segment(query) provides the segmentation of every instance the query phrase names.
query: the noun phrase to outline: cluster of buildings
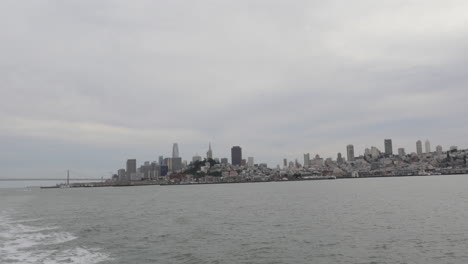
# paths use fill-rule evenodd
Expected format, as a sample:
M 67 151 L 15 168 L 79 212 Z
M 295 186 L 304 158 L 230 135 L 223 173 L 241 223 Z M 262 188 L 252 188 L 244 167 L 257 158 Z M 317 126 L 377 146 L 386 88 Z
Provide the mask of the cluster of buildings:
M 235 146 L 231 147 L 231 162 L 226 158 L 214 158 L 210 143 L 205 157 L 194 155 L 191 162 L 183 161 L 179 154 L 179 148 L 177 143 L 173 143 L 172 157 L 159 156 L 159 160 L 151 162 L 146 161 L 138 168 L 136 159 L 127 159 L 126 168 L 119 169 L 113 177 L 113 181 L 150 181 L 173 182 L 229 182 L 313 179 L 323 177 L 368 177 L 401 176 L 438 174 L 462 174 L 467 173 L 466 160 L 468 150 L 459 150 L 455 145 L 444 151 L 440 145 L 432 152 L 429 140 L 424 141 L 424 152 L 422 140 L 416 141 L 416 152 L 407 154 L 404 148 L 399 148 L 395 154 L 392 139 L 384 139 L 384 152 L 375 146 L 365 148 L 364 155 L 356 156 L 353 144 L 346 146 L 346 158 L 339 152 L 336 159 L 328 158 L 324 159 L 317 154 L 312 159 L 309 153 L 304 154 L 304 162 L 283 160 L 283 167 L 279 165 L 275 168 L 268 168 L 266 163 L 255 164 L 254 157 L 243 158 L 241 146 Z

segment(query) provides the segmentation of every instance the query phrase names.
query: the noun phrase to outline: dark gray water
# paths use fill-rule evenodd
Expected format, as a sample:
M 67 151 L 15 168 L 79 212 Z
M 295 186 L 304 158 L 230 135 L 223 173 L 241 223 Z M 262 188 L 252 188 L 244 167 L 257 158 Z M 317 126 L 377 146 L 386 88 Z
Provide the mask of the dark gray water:
M 468 263 L 468 176 L 451 176 L 338 180 L 302 182 L 215 185 L 183 186 L 164 186 L 50 190 L 30 189 L 0 189 L 0 263 Z

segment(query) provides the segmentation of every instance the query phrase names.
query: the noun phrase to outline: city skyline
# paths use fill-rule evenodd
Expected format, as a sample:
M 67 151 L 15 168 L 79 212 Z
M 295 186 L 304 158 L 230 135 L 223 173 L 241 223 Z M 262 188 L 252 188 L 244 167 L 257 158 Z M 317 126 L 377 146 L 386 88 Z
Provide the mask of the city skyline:
M 0 40 L 5 48 L 0 50 L 1 90 L 4 100 L 0 107 L 0 142 L 2 146 L 0 164 L 6 175 L 60 176 L 67 168 L 73 168 L 88 176 L 100 176 L 121 165 L 123 159 L 133 157 L 139 160 L 159 160 L 158 156 L 171 157 L 171 144 L 178 141 L 180 156 L 187 161 L 196 153 L 203 158 L 207 152 L 207 144 L 211 141 L 214 157 L 230 157 L 230 147 L 240 145 L 245 156 L 274 166 L 284 159 L 302 161 L 304 153 L 336 158 L 338 151 L 347 159 L 346 145 L 353 144 L 356 157 L 373 146 L 384 152 L 383 139 L 392 138 L 393 155 L 402 147 L 408 153 L 414 152 L 416 140 L 430 140 L 432 152 L 438 144 L 447 149 L 454 144 L 467 149 L 468 111 L 464 106 L 468 98 L 465 64 L 468 33 L 466 29 L 468 4 L 460 1 L 388 2 L 377 5 L 369 0 L 341 3 L 299 0 L 293 6 L 280 1 L 188 2 L 182 5 L 172 2 L 96 2 L 84 0 L 79 2 L 36 2 L 33 7 L 22 1 L 0 2 L 0 16 L 9 23 L 0 23 Z

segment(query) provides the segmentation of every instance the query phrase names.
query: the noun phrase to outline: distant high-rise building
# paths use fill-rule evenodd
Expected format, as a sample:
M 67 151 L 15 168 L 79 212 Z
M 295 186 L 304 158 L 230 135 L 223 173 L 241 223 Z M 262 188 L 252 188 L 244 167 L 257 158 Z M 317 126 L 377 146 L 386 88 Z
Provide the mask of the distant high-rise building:
M 127 180 L 126 173 L 125 169 L 119 169 L 117 174 L 118 176 L 118 180 L 121 181 L 125 181 Z
M 385 154 L 388 155 L 393 155 L 393 153 L 392 140 L 390 139 L 386 139 L 384 140 L 385 150 Z
M 350 144 L 350 145 L 347 146 L 347 158 L 348 162 L 353 162 L 355 160 L 354 153 L 354 146 Z
M 254 166 L 254 157 L 248 157 L 247 164 L 248 167 L 253 168 Z
M 364 155 L 367 156 L 371 155 L 371 152 L 369 148 L 365 148 L 365 150 Z
M 402 157 L 406 155 L 405 150 L 404 148 L 399 148 L 398 150 L 398 154 L 401 158 Z
M 306 153 L 308 154 L 304 154 L 304 163 L 303 167 L 307 168 L 310 167 L 310 153 Z
M 373 146 L 371 148 L 371 154 L 372 158 L 378 158 L 381 152 L 377 147 Z
M 431 152 L 430 142 L 431 141 L 427 140 L 425 142 L 425 153 L 427 153 L 427 154 Z
M 452 152 L 456 152 L 458 149 L 458 147 L 456 146 L 450 146 L 450 151 Z
M 442 147 L 443 146 L 439 145 L 436 147 L 436 151 L 438 155 L 441 155 L 443 151 Z
M 137 171 L 136 159 L 128 159 L 127 161 L 126 168 L 126 172 L 129 173 L 136 173 Z
M 242 160 L 242 150 L 240 146 L 233 146 L 231 149 L 231 162 L 233 166 L 241 166 Z
M 213 153 L 211 147 L 211 143 L 209 143 L 209 150 L 207 152 L 207 159 L 212 159 L 213 157 Z
M 173 143 L 172 158 L 179 158 L 179 152 L 178 143 Z
M 342 162 L 343 164 L 343 160 L 342 155 L 343 154 L 339 153 L 337 155 L 337 163 L 341 164 Z
M 421 155 L 423 154 L 422 145 L 422 141 L 420 140 L 419 139 L 416 143 L 416 149 L 417 155 Z
M 246 159 L 242 159 L 241 162 L 241 166 L 245 167 L 247 164 L 247 163 Z
M 287 159 L 285 157 L 283 160 L 283 166 L 285 169 L 288 165 Z
M 201 161 L 202 161 L 202 157 L 198 155 L 192 157 L 192 162 Z
M 171 171 L 173 171 L 173 172 L 181 170 L 183 167 L 182 158 L 178 157 L 179 158 L 173 158 L 171 159 L 172 163 L 172 166 Z
M 165 165 L 164 162 L 164 157 L 163 156 L 159 156 L 158 161 L 160 166 L 161 165 Z
M 221 158 L 221 164 L 228 164 L 228 158 Z

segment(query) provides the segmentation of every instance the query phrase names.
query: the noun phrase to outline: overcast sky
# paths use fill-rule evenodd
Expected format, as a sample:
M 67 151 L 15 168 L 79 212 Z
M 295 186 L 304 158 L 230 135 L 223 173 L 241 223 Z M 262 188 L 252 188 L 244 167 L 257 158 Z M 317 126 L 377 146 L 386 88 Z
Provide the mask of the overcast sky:
M 376 146 L 382 150 L 385 137 L 393 139 L 394 152 L 399 146 L 414 153 L 416 140 L 430 139 L 433 149 L 439 144 L 445 149 L 452 145 L 467 149 L 468 121 L 468 0 L 430 0 L 280 1 L 276 0 L 122 1 L 30 1 L 4 0 L 0 3 L 0 146 L 1 176 L 63 176 L 67 167 L 78 176 L 105 176 L 124 166 L 127 158 L 136 158 L 139 162 L 156 160 L 159 155 L 170 156 L 173 142 L 178 142 L 181 156 L 189 161 L 194 154 L 205 155 L 211 141 L 215 158 L 230 157 L 230 146 L 241 145 L 245 157 L 254 156 L 256 161 L 275 166 L 284 158 L 302 160 L 303 152 L 336 158 L 337 152 L 346 153 L 346 144 L 354 144 L 356 153 L 362 155 L 365 147 Z

